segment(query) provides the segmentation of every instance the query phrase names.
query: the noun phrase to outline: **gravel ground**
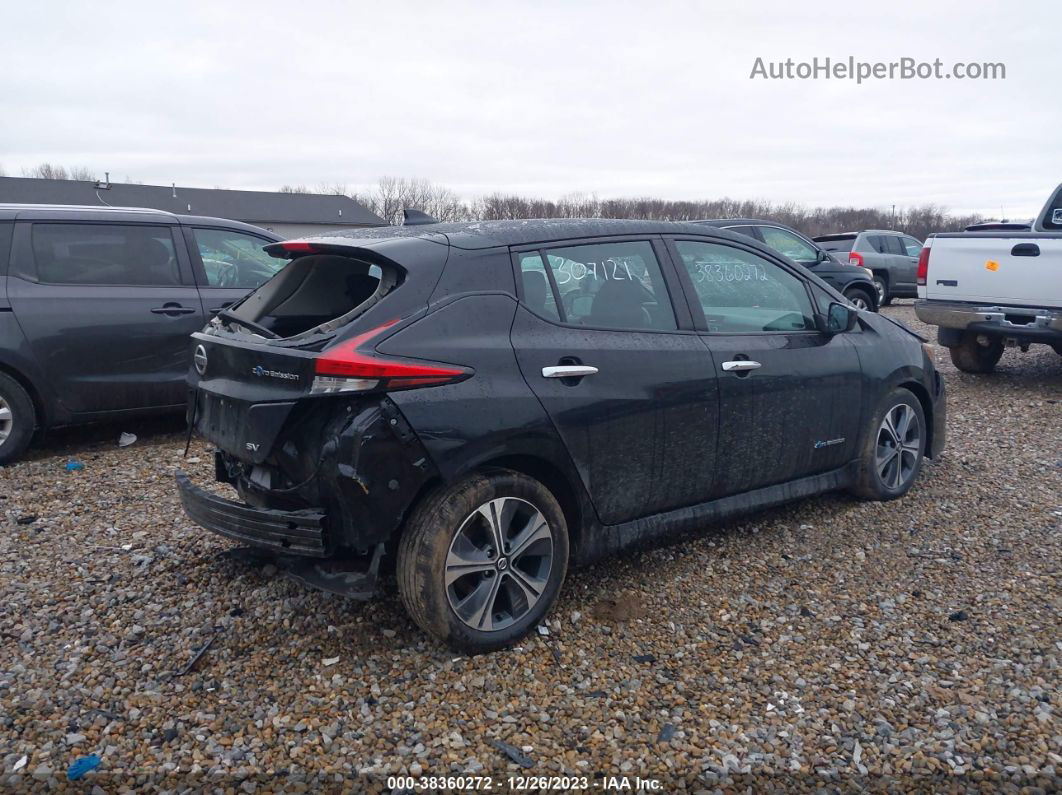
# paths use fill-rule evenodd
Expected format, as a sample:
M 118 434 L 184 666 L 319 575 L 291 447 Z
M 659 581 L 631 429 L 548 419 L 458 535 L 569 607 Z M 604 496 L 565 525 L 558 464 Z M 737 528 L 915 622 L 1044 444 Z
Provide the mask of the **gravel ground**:
M 64 433 L 20 463 L 0 470 L 0 788 L 61 787 L 74 759 L 97 752 L 103 764 L 84 779 L 84 788 L 152 787 L 179 790 L 209 782 L 235 789 L 383 788 L 387 776 L 494 775 L 494 789 L 509 790 L 511 775 L 587 776 L 591 791 L 615 776 L 656 777 L 664 790 L 713 790 L 721 780 L 763 789 L 876 786 L 893 777 L 899 790 L 949 786 L 988 791 L 1031 785 L 1056 790 L 1062 770 L 1060 588 L 1062 501 L 1062 358 L 1041 346 L 1027 355 L 1008 350 L 993 377 L 959 374 L 940 351 L 949 391 L 949 446 L 904 500 L 877 505 L 833 494 L 713 528 L 687 543 L 623 557 L 570 575 L 547 631 L 504 653 L 460 658 L 421 634 L 404 615 L 392 582 L 378 601 L 362 605 L 310 590 L 226 554 L 230 544 L 191 525 L 179 508 L 171 477 L 184 448 L 178 423 L 139 425 Z M 193 444 L 189 467 L 202 481 L 212 476 L 207 448 Z M 885 311 L 924 331 L 907 302 Z M 142 439 L 122 450 L 114 444 L 120 430 L 135 430 Z M 72 456 L 85 463 L 82 471 L 65 471 Z M 190 671 L 191 655 L 213 641 Z

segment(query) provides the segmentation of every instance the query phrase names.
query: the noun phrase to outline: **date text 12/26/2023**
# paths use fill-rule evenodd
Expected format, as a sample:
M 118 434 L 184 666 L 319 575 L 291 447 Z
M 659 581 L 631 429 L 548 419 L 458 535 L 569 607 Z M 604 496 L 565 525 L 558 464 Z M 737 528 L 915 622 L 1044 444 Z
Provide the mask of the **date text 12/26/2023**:
M 581 790 L 607 792 L 660 792 L 664 787 L 659 779 L 623 775 L 595 777 L 581 776 L 515 776 L 501 777 L 471 775 L 459 776 L 392 776 L 387 778 L 387 788 L 392 791 L 426 792 L 471 791 L 490 791 L 509 792 L 576 791 Z

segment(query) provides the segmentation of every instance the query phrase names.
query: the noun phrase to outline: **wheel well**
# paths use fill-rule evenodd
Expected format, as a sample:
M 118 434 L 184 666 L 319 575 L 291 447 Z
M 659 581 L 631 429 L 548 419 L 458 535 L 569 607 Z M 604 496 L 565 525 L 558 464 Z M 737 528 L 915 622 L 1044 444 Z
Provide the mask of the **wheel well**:
M 576 558 L 576 551 L 581 544 L 583 527 L 581 506 L 574 489 L 561 470 L 546 460 L 532 456 L 522 455 L 511 455 L 493 459 L 483 463 L 482 468 L 496 467 L 510 469 L 531 477 L 543 484 L 554 495 L 564 513 L 567 524 L 572 558 Z
M 30 398 L 35 414 L 35 428 L 40 429 L 46 426 L 48 416 L 43 399 L 32 382 L 19 371 L 5 364 L 0 364 L 0 372 L 12 378 L 24 389 Z
M 871 271 L 875 276 L 880 278 L 884 282 L 888 284 L 890 280 L 888 271 L 884 269 L 875 269 Z
M 926 433 L 927 442 L 925 448 L 927 452 L 933 449 L 933 434 L 934 430 L 933 413 L 933 405 L 928 391 L 919 382 L 906 382 L 900 385 L 900 387 L 906 389 L 914 394 L 922 407 L 927 426 Z

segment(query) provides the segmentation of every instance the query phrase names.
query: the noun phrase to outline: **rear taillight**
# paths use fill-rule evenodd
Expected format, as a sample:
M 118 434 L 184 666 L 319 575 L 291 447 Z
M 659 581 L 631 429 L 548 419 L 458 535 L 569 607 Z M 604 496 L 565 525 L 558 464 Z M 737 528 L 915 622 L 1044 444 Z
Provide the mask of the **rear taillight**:
M 931 248 L 927 245 L 921 249 L 918 260 L 916 276 L 918 286 L 925 286 L 927 283 L 928 269 L 930 252 Z
M 864 267 L 864 259 L 862 254 L 858 252 L 849 252 L 849 264 L 860 267 Z
M 323 394 L 377 390 L 385 391 L 442 385 L 462 380 L 473 374 L 468 369 L 451 365 L 396 359 L 376 354 L 371 341 L 399 321 L 395 320 L 322 351 L 315 360 L 315 376 L 310 394 Z

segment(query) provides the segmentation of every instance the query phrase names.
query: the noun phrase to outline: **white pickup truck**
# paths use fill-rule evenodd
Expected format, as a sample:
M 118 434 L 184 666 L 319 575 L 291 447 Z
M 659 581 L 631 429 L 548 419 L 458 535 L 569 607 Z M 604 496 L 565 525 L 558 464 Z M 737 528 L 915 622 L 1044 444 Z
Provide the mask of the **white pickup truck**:
M 1034 343 L 1048 344 L 1062 356 L 1062 184 L 1055 191 L 1029 231 L 992 231 L 933 234 L 926 242 L 918 262 L 916 314 L 923 322 L 938 326 L 938 341 L 949 349 L 953 363 L 965 372 L 984 373 L 992 371 L 1007 346 L 1018 346 L 1025 352 Z

